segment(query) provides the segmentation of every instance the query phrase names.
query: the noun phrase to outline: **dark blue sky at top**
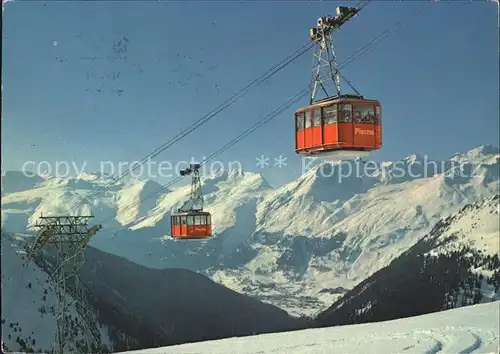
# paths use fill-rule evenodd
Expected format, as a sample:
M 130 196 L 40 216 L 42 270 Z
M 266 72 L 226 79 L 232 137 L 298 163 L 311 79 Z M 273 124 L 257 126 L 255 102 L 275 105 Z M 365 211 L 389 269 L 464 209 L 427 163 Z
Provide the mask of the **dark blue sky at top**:
M 308 30 L 320 15 L 334 14 L 336 5 L 354 5 L 348 2 L 319 1 L 276 1 L 94 2 L 34 2 L 12 1 L 5 6 L 3 36 L 2 169 L 20 169 L 24 161 L 74 161 L 78 167 L 86 161 L 86 171 L 98 170 L 100 161 L 137 161 L 191 124 L 309 40 Z M 376 160 L 394 160 L 416 153 L 439 159 L 485 144 L 498 145 L 499 118 L 497 4 L 488 1 L 460 2 L 433 2 L 427 9 L 344 69 L 343 73 L 364 96 L 380 100 L 383 106 L 384 147 L 370 158 Z M 306 86 L 310 77 L 312 55 L 310 51 L 156 158 L 173 163 L 208 156 Z M 240 161 L 245 170 L 263 172 L 272 183 L 281 183 L 298 176 L 302 161 L 294 152 L 293 111 L 309 102 L 304 99 L 218 157 L 223 162 Z M 420 1 L 374 1 L 336 35 L 338 55 L 341 61 L 405 16 L 409 16 L 424 4 Z M 262 154 L 272 158 L 282 155 L 288 158 L 287 168 L 269 167 L 263 170 L 255 166 L 255 158 Z

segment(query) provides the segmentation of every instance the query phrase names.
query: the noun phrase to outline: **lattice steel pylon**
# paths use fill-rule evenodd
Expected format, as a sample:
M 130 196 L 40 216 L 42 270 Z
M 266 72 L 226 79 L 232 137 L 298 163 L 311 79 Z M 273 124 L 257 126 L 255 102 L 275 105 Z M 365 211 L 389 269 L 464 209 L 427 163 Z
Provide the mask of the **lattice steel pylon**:
M 201 165 L 197 163 L 194 163 L 184 170 L 180 171 L 180 174 L 184 176 L 187 175 L 192 175 L 191 192 L 190 199 L 185 202 L 182 207 L 178 209 L 178 212 L 199 211 L 203 211 L 204 201 L 202 190 L 201 181 L 199 173 L 199 169 Z
M 334 45 L 333 36 L 333 31 L 338 31 L 343 24 L 356 15 L 359 9 L 351 7 L 337 7 L 337 15 L 334 17 L 328 16 L 320 17 L 317 22 L 317 26 L 310 29 L 310 38 L 315 44 L 313 55 L 313 63 L 312 76 L 310 86 L 310 104 L 314 103 L 319 89 L 321 88 L 327 98 L 332 96 L 331 91 L 332 83 L 337 96 L 341 96 L 341 76 Z
M 88 222 L 93 216 L 53 216 L 47 217 L 41 216 L 35 225 L 41 229 L 37 239 L 30 249 L 30 254 L 34 255 L 47 245 L 51 245 L 55 247 L 57 263 L 53 276 L 56 283 L 57 303 L 56 311 L 57 329 L 55 338 L 54 353 L 63 354 L 74 352 L 69 346 L 73 343 L 78 350 L 84 353 L 93 353 L 100 351 L 101 343 L 100 333 L 96 326 L 86 300 L 86 290 L 80 280 L 80 272 L 84 264 L 84 250 L 90 238 L 100 229 L 102 225 L 95 225 L 89 229 Z M 78 339 L 74 332 L 75 328 L 71 328 L 70 313 L 71 308 L 76 308 L 80 318 L 78 329 L 81 330 L 82 338 Z

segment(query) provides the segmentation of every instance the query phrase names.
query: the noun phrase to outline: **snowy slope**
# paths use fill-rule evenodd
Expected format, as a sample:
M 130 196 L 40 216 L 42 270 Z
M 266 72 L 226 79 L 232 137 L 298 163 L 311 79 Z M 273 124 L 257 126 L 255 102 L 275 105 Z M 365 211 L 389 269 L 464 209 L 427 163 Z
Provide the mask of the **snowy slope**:
M 175 241 L 169 238 L 170 212 L 181 204 L 189 193 L 190 186 L 160 193 L 156 197 L 126 208 L 156 187 L 156 182 L 131 181 L 127 183 L 118 182 L 92 200 L 93 205 L 84 205 L 79 211 L 92 211 L 98 222 L 104 222 L 104 229 L 90 242 L 94 247 L 125 257 L 137 263 L 154 268 L 185 268 L 207 274 L 214 280 L 236 291 L 256 296 L 295 314 L 312 314 L 327 307 L 348 289 L 388 264 L 427 233 L 438 220 L 454 213 L 466 204 L 491 196 L 499 190 L 499 149 L 494 147 L 482 146 L 468 152 L 456 154 L 446 161 L 430 161 L 421 156 L 411 155 L 399 161 L 363 164 L 358 162 L 317 165 L 296 180 L 277 189 L 272 189 L 260 174 L 237 171 L 202 177 L 207 210 L 213 214 L 215 238 L 205 241 L 189 242 Z M 34 188 L 20 192 L 7 184 L 2 201 L 2 228 L 20 233 L 41 214 L 60 213 L 107 182 L 108 176 L 88 177 L 62 180 L 47 177 Z M 361 173 L 348 175 L 349 170 Z
M 424 314 L 467 305 L 500 300 L 500 193 L 487 199 L 464 206 L 460 211 L 453 215 L 442 219 L 434 226 L 431 232 L 385 267 L 363 281 L 337 301 L 328 309 L 317 316 L 314 321 L 321 327 L 381 321 Z
M 437 239 L 441 244 L 429 253 L 434 256 L 459 250 L 464 247 L 469 247 L 485 255 L 491 256 L 500 255 L 500 194 L 475 203 L 466 205 L 457 213 L 445 219 L 438 225 L 440 233 Z M 450 242 L 445 242 L 451 237 L 456 237 Z
M 37 352 L 47 351 L 53 348 L 56 328 L 56 319 L 53 312 L 56 307 L 56 300 L 55 285 L 49 275 L 39 268 L 35 263 L 28 259 L 22 246 L 25 242 L 25 235 L 9 235 L 2 233 L 1 247 L 2 281 L 2 338 L 7 348 L 13 351 L 25 351 L 30 348 Z M 100 330 L 102 344 L 109 346 L 110 342 L 105 327 Z M 79 317 L 74 307 L 71 311 L 71 315 L 74 320 Z
M 386 353 L 471 353 L 492 354 L 500 352 L 500 343 L 499 332 L 500 302 L 478 305 L 410 318 L 378 323 L 305 330 L 284 333 L 235 338 L 129 352 L 128 353 L 160 354 L 177 353 L 249 353 Z

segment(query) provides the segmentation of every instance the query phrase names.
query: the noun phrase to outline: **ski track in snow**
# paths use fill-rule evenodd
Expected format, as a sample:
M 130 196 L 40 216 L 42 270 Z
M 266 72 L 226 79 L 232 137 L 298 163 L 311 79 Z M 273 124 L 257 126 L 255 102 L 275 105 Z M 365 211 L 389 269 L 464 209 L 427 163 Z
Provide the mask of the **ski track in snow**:
M 500 301 L 477 305 L 409 318 L 384 322 L 297 331 L 227 339 L 127 352 L 136 354 L 185 353 L 239 353 L 243 354 L 272 353 L 400 353 L 408 354 L 413 353 L 433 354 L 438 353 L 460 354 L 479 353 L 498 353 L 500 349 Z

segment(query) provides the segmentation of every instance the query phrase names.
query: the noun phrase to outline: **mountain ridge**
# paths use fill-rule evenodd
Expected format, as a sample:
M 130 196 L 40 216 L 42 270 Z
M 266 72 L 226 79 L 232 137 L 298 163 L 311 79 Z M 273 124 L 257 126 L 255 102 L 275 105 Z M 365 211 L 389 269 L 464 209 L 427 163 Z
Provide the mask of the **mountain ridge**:
M 127 205 L 146 194 L 145 183 L 134 181 L 127 183 L 127 189 L 119 183 L 99 195 L 91 205 L 85 204 L 79 209 L 81 213 L 93 211 L 98 223 L 105 219 L 104 228 L 90 241 L 92 246 L 152 268 L 185 268 L 208 275 L 214 280 L 236 291 L 255 296 L 297 315 L 312 314 L 331 305 L 340 294 L 327 289 L 349 289 L 389 263 L 423 237 L 438 220 L 457 211 L 464 205 L 494 195 L 499 187 L 499 149 L 491 146 L 481 146 L 466 152 L 454 154 L 449 160 L 433 162 L 425 157 L 412 155 L 397 161 L 369 162 L 356 161 L 318 164 L 294 181 L 277 188 L 272 188 L 262 175 L 241 170 L 202 176 L 206 209 L 212 213 L 214 237 L 208 240 L 188 243 L 168 238 L 170 227 L 169 215 L 185 200 L 190 190 L 189 185 L 170 190 L 140 203 L 131 210 L 121 213 Z M 24 233 L 42 211 L 46 215 L 59 213 L 73 205 L 84 196 L 94 194 L 96 187 L 76 188 L 44 182 L 37 187 L 19 192 L 2 191 L 2 228 Z M 89 177 L 85 183 L 95 183 Z

